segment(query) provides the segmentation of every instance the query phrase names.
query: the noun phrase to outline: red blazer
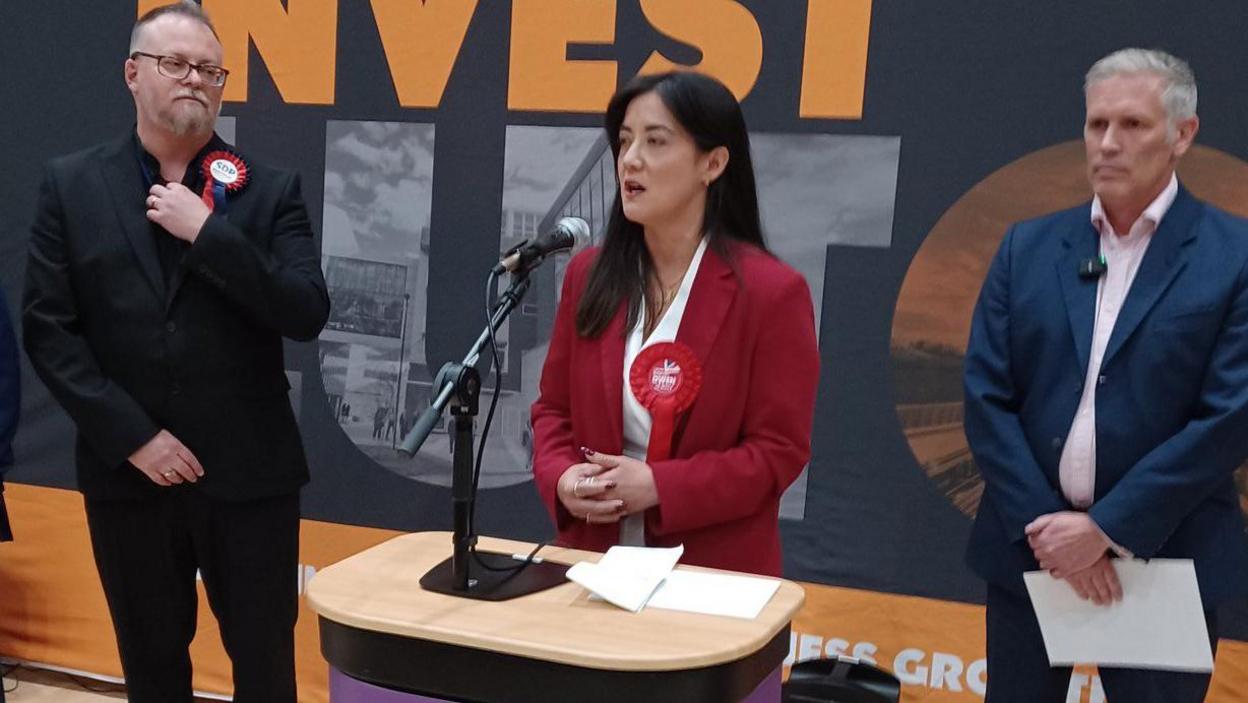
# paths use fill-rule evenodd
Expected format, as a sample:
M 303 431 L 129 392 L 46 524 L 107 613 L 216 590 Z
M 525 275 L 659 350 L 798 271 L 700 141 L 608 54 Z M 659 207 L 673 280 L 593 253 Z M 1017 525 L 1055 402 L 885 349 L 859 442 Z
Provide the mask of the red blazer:
M 685 545 L 683 563 L 779 576 L 782 566 L 777 514 L 780 498 L 808 461 L 819 364 L 811 298 L 806 282 L 794 269 L 753 246 L 730 243 L 732 266 L 709 248 L 703 256 L 676 339 L 692 348 L 703 365 L 703 386 L 693 406 L 678 419 L 672 459 L 651 463 L 660 503 L 646 515 L 647 540 L 651 546 Z M 614 455 L 622 452 L 622 404 L 626 309 L 622 306 L 606 331 L 597 338 L 580 337 L 575 331 L 575 314 L 597 249 L 575 256 L 568 266 L 537 400 L 532 409 L 535 482 L 557 525 L 559 543 L 600 552 L 618 542 L 619 524 L 590 525 L 571 516 L 557 498 L 556 483 L 568 466 L 585 461 L 577 449 L 582 446 Z

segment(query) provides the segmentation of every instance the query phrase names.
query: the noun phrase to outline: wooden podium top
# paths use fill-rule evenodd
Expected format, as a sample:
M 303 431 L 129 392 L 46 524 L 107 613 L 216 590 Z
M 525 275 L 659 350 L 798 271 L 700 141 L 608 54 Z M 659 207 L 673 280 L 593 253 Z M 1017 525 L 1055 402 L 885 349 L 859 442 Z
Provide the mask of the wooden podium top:
M 744 658 L 762 648 L 785 627 L 804 600 L 804 591 L 795 583 L 782 580 L 778 591 L 756 620 L 748 620 L 648 608 L 634 614 L 604 602 L 589 600 L 587 590 L 573 582 L 509 601 L 495 602 L 463 599 L 422 590 L 418 583 L 423 574 L 451 554 L 451 536 L 449 532 L 425 532 L 399 536 L 319 571 L 306 588 L 310 606 L 323 618 L 355 628 L 587 668 L 621 671 L 671 671 L 711 666 Z M 544 560 L 570 564 L 585 560 L 597 561 L 601 554 L 547 546 L 539 554 Z M 534 545 L 482 536 L 478 546 L 484 550 L 527 554 Z

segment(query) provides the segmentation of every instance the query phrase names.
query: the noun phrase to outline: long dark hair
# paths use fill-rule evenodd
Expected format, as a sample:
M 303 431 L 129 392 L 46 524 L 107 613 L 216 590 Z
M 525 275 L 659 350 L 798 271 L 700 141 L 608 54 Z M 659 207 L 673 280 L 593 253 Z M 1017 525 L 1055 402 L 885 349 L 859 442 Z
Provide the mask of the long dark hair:
M 612 97 L 605 115 L 606 136 L 617 164 L 620 150 L 619 133 L 628 106 L 639 96 L 654 92 L 703 154 L 723 145 L 730 152 L 726 169 L 708 188 L 702 228 L 710 247 L 727 260 L 732 261 L 726 240 L 744 241 L 766 251 L 761 225 L 747 129 L 738 101 L 724 85 L 707 75 L 686 71 L 636 77 Z M 645 245 L 642 226 L 625 218 L 620 198 L 617 169 L 616 197 L 610 214 L 602 247 L 592 268 L 575 316 L 578 335 L 596 337 L 608 327 L 623 300 L 628 304 L 627 330 L 635 325 L 645 302 L 654 265 Z

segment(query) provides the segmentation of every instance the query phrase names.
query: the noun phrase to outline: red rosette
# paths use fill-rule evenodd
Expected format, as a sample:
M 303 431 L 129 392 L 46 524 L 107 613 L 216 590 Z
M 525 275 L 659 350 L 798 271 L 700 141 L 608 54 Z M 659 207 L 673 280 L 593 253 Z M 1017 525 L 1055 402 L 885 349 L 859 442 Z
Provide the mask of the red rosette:
M 249 177 L 249 169 L 245 161 L 238 154 L 224 150 L 217 150 L 206 155 L 200 165 L 205 182 L 216 182 L 224 185 L 227 193 L 233 194 L 242 190 L 247 184 Z
M 702 367 L 694 352 L 687 346 L 679 342 L 664 342 L 649 346 L 639 353 L 629 371 L 630 387 L 637 401 L 651 413 L 652 425 L 647 453 L 647 461 L 659 461 L 670 457 L 676 417 L 690 407 L 700 391 L 702 383 Z
M 215 210 L 216 200 L 223 200 L 225 195 L 238 193 L 247 185 L 249 178 L 249 169 L 242 157 L 232 151 L 218 150 L 206 154 L 201 163 L 201 171 L 204 181 L 202 199 L 209 208 Z

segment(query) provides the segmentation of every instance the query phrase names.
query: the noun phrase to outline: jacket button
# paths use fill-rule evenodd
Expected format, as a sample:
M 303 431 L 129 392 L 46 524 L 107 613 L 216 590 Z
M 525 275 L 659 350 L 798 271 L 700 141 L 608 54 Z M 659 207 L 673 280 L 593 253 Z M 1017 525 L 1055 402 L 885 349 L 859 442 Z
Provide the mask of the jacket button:
M 180 384 L 176 383 L 171 384 L 170 391 L 171 395 L 175 396 L 180 394 L 181 390 Z
M 1051 441 L 1051 445 L 1054 449 L 1061 448 L 1063 444 L 1062 438 L 1058 437 L 1054 437 Z
M 1107 379 L 1106 375 L 1100 375 L 1098 378 L 1098 385 L 1103 385 L 1105 384 Z
M 166 323 L 166 332 L 172 333 L 176 332 L 177 328 L 176 322 L 170 321 Z

